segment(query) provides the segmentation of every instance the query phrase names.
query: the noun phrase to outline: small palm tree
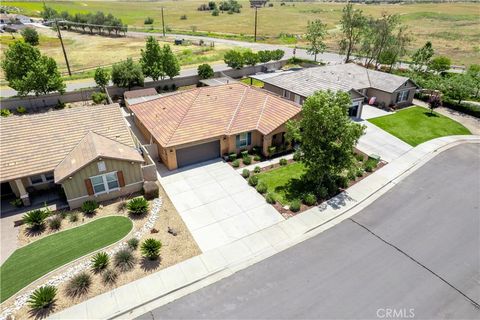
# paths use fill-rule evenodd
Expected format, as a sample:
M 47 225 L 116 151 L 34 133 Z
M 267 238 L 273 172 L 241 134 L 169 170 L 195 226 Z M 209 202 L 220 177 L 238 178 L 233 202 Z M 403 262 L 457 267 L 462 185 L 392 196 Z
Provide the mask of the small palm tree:
M 151 260 L 155 260 L 159 257 L 159 253 L 162 245 L 160 241 L 152 238 L 148 238 L 150 239 L 147 239 L 142 243 L 141 248 L 142 255 L 146 257 Z
M 95 272 L 99 272 L 103 270 L 108 266 L 109 262 L 109 257 L 107 253 L 103 252 L 98 252 L 93 256 L 91 261 L 92 263 L 92 270 Z
M 127 208 L 129 212 L 130 213 L 134 215 L 140 215 L 145 214 L 148 210 L 149 205 L 147 200 L 142 196 L 142 197 L 135 198 L 131 200 L 127 203 Z
M 22 218 L 23 222 L 28 225 L 33 229 L 39 229 L 44 226 L 44 223 L 46 218 L 48 214 L 44 210 L 38 209 L 26 213 Z
M 57 291 L 56 287 L 48 285 L 39 288 L 34 291 L 27 302 L 32 309 L 37 310 L 44 309 L 48 308 L 54 303 Z

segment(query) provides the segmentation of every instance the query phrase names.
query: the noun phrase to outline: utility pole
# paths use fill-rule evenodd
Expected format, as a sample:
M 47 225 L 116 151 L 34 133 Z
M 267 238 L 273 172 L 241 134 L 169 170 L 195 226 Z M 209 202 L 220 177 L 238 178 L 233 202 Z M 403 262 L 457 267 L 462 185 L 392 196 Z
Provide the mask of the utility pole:
M 162 24 L 163 33 L 163 37 L 167 36 L 166 35 L 165 31 L 164 16 L 164 7 L 161 7 Z
M 58 20 L 56 19 L 55 18 L 56 29 L 57 27 L 58 36 L 60 40 L 63 52 L 63 53 L 66 63 L 69 75 L 70 76 L 72 75 L 71 72 L 70 68 L 69 63 L 66 52 L 65 50 L 63 41 L 60 28 L 58 24 Z
M 254 35 L 254 42 L 256 42 L 257 38 L 257 9 L 258 9 L 256 5 L 255 8 L 255 20 Z

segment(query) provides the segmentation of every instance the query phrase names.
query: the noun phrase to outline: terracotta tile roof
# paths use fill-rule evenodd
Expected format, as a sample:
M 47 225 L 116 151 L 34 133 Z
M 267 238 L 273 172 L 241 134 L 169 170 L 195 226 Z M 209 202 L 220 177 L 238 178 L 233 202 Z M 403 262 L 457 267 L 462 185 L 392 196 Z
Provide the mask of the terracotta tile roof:
M 240 83 L 235 83 L 210 87 L 196 88 L 142 103 L 136 104 L 130 107 L 135 115 L 163 147 L 173 146 L 223 135 L 231 135 L 253 130 L 257 130 L 264 134 L 268 134 L 299 113 L 302 109 L 299 105 L 263 90 Z
M 138 162 L 144 162 L 143 158 L 140 154 L 139 151 L 132 147 L 90 131 L 85 136 L 71 151 L 55 168 L 54 171 L 55 183 L 58 183 L 62 181 L 90 163 L 100 157 L 111 159 L 115 159 Z
M 147 89 L 143 89 L 128 91 L 124 92 L 124 98 L 126 99 L 141 98 L 139 97 L 153 96 L 158 95 L 158 94 L 155 88 L 145 88 Z
M 118 141 L 126 145 L 134 147 L 133 140 L 117 103 L 110 105 L 87 106 L 22 116 L 11 116 L 7 118 L 2 118 L 0 122 L 0 157 L 1 161 L 0 172 L 0 181 L 7 181 L 13 179 L 52 171 L 60 162 L 79 142 L 89 131 L 93 131 L 104 136 Z

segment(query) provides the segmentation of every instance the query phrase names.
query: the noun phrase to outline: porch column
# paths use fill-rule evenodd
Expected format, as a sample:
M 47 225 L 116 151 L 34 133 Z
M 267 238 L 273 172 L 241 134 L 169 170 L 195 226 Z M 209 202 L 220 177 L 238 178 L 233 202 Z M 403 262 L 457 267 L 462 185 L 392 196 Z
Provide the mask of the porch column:
M 19 196 L 22 201 L 24 206 L 30 206 L 31 203 L 30 202 L 29 195 L 25 188 L 21 179 L 16 179 L 15 182 L 15 184 L 18 189 L 20 196 Z
M 264 135 L 263 138 L 263 155 L 268 157 L 269 155 L 268 148 L 271 146 L 272 142 L 272 136 L 270 135 Z

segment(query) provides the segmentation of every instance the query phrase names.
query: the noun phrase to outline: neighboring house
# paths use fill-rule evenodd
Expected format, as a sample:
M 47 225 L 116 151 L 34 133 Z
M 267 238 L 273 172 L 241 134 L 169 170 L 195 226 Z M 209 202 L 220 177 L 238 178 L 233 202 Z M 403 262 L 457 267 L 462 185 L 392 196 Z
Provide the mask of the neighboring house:
M 130 132 L 117 104 L 110 105 L 85 106 L 36 114 L 2 118 L 0 125 L 2 142 L 0 146 L 1 169 L 0 176 L 2 195 L 12 191 L 26 205 L 30 205 L 32 198 L 42 190 L 62 188 L 71 208 L 79 207 L 85 200 L 92 199 L 102 201 L 130 194 L 142 190 L 144 180 L 142 171 L 145 160 L 135 145 Z
M 373 70 L 367 69 L 352 63 L 345 64 L 308 68 L 298 71 L 282 73 L 263 78 L 257 78 L 265 83 L 264 89 L 277 93 L 287 99 L 303 104 L 304 100 L 315 92 L 321 90 L 330 90 L 335 91 L 342 90 L 350 93 L 352 100 L 352 105 L 349 110 L 349 116 L 361 118 L 362 106 L 366 98 L 369 100 L 374 97 L 376 104 L 384 106 L 395 106 L 400 107 L 411 105 L 417 85 L 408 78 Z
M 160 97 L 155 88 L 145 88 L 147 89 L 143 89 L 128 91 L 124 92 L 124 98 L 125 104 L 127 107 L 132 104 L 138 103 L 151 100 Z
M 282 146 L 287 147 L 284 136 L 286 130 L 285 123 L 290 119 L 297 118 L 301 111 L 301 106 L 263 90 L 239 83 L 230 84 L 187 90 L 146 102 L 129 105 L 135 116 L 135 122 L 140 130 L 151 143 L 157 144 L 159 157 L 170 170 L 219 157 L 222 155 L 249 149 L 255 146 L 262 148 L 263 154 L 267 155 L 270 146 Z
M 0 15 L 0 24 L 14 24 L 19 23 L 23 24 L 27 23 L 31 23 L 32 19 L 28 17 L 23 15 L 17 14 L 7 14 L 3 13 L 1 14 Z

